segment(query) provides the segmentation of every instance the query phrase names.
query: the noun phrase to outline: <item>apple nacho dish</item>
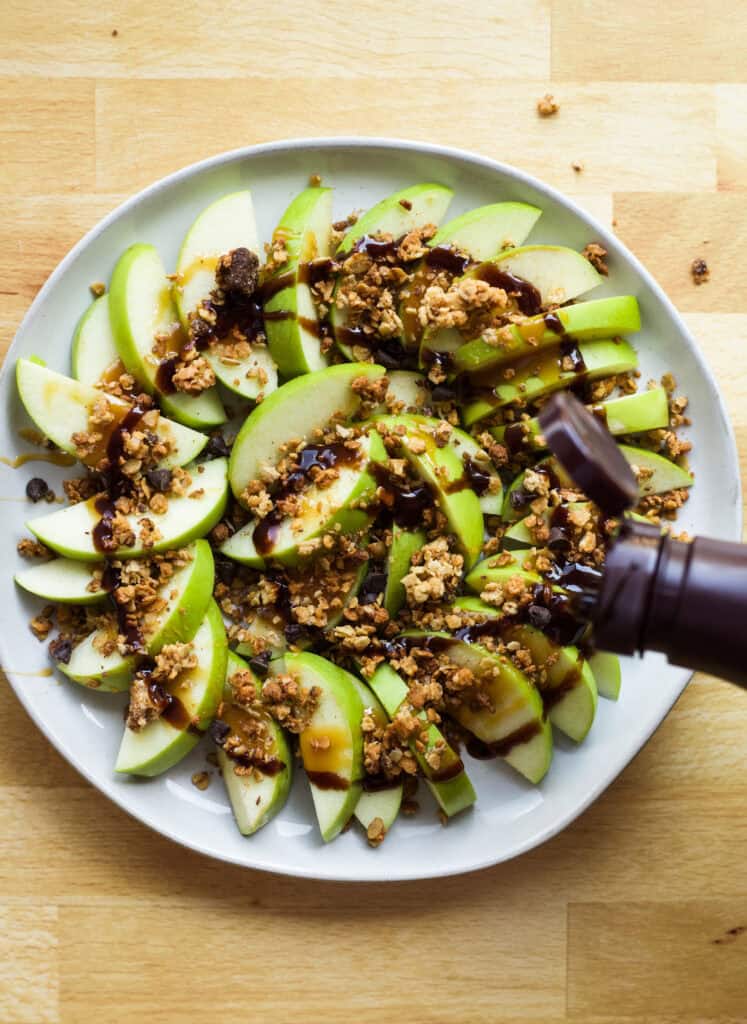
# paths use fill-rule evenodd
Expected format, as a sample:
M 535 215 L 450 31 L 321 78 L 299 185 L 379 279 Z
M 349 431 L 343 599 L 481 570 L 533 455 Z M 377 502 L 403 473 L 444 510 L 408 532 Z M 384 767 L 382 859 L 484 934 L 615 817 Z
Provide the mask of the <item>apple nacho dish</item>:
M 17 361 L 17 391 L 43 445 L 77 468 L 64 483 L 65 504 L 32 517 L 17 550 L 30 561 L 14 580 L 43 603 L 30 625 L 67 681 L 107 693 L 128 695 L 116 773 L 156 777 L 180 762 L 204 737 L 244 836 L 259 830 L 283 807 L 296 772 L 310 788 L 321 838 L 328 842 L 357 820 L 371 847 L 381 844 L 400 815 L 418 812 L 417 786 L 431 791 L 444 823 L 478 799 L 469 776 L 470 758 L 492 758 L 537 785 L 551 767 L 554 731 L 580 744 L 593 724 L 599 695 L 615 700 L 621 684 L 617 658 L 590 648 L 586 628 L 574 612 L 574 594 L 600 571 L 616 522 L 606 519 L 548 455 L 536 415 L 548 395 L 571 387 L 615 435 L 640 484 L 636 517 L 674 519 L 694 480 L 686 467 L 686 398 L 676 395 L 674 378 L 642 382 L 632 337 L 641 325 L 635 296 L 586 297 L 609 276 L 605 250 L 592 240 L 583 252 L 555 245 L 525 244 L 542 212 L 522 202 L 497 202 L 446 220 L 452 189 L 429 183 L 406 187 L 360 215 L 333 220 L 332 191 L 313 180 L 290 204 L 264 248 L 258 239 L 250 191 L 221 196 L 201 213 L 186 234 L 172 273 L 149 243 L 128 247 L 74 331 L 70 377 L 48 368 L 40 358 Z M 35 476 L 26 487 L 30 501 L 56 500 L 45 480 Z

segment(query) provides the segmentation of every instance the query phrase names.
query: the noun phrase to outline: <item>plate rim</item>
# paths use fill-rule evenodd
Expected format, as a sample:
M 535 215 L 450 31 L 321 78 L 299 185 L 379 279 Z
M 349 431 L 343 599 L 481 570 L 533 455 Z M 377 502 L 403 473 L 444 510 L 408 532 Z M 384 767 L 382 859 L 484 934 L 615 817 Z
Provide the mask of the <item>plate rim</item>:
M 160 178 L 122 201 L 94 225 L 65 255 L 43 284 L 24 315 L 7 350 L 0 373 L 0 382 L 9 372 L 18 338 L 34 321 L 49 294 L 76 259 L 96 238 L 132 209 L 188 179 L 225 164 L 279 152 L 330 149 L 391 149 L 462 162 L 507 177 L 545 194 L 593 230 L 609 251 L 628 264 L 644 281 L 688 343 L 699 371 L 708 383 L 732 468 L 737 469 L 732 526 L 735 541 L 741 539 L 743 524 L 742 487 L 735 433 L 718 384 L 690 329 L 667 294 L 639 259 L 607 228 L 573 199 L 547 183 L 512 165 L 463 149 L 434 143 L 383 136 L 351 136 L 344 135 L 286 139 L 238 147 L 197 161 Z M 243 868 L 308 879 L 354 883 L 422 880 L 467 874 L 509 861 L 541 845 L 562 832 L 593 804 L 640 752 L 667 717 L 694 673 L 683 667 L 674 686 L 674 696 L 652 728 L 640 739 L 627 746 L 619 769 L 592 788 L 586 797 L 542 830 L 494 854 L 477 858 L 468 866 L 433 866 L 426 864 L 415 870 L 343 874 L 320 867 L 289 867 L 259 856 L 251 863 L 212 847 L 208 841 L 201 844 L 177 835 L 150 816 L 127 806 L 114 786 L 90 772 L 29 703 L 19 675 L 4 669 L 15 695 L 34 724 L 59 753 L 90 784 L 132 818 L 175 843 L 202 855 Z M 0 664 L 7 664 L 6 638 L 0 633 Z

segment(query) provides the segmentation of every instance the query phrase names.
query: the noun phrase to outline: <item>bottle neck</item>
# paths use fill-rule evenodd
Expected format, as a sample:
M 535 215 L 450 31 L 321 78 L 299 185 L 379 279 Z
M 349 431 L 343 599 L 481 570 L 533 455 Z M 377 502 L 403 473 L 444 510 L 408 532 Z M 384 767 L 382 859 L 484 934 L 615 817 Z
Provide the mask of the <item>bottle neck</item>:
M 594 642 L 601 649 L 629 655 L 650 650 L 663 652 L 671 663 L 705 671 L 747 686 L 747 546 L 699 537 L 690 542 L 676 540 L 655 525 L 626 521 L 608 552 L 602 577 L 596 592 L 586 592 L 585 605 L 593 626 Z

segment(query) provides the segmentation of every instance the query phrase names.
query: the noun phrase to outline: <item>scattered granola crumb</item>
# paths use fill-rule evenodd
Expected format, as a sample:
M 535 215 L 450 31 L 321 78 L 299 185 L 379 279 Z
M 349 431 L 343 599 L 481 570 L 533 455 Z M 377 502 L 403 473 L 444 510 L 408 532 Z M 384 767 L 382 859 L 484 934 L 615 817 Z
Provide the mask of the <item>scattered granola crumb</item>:
M 573 161 L 571 165 L 572 169 L 577 173 L 583 172 L 585 168 L 583 163 L 577 161 Z
M 91 293 L 94 297 L 100 297 L 105 294 L 106 290 L 106 286 L 104 282 L 99 281 L 95 281 L 89 285 L 89 289 Z
M 537 112 L 542 117 L 549 117 L 555 115 L 559 109 L 559 105 L 552 94 L 547 93 L 537 101 Z
M 386 834 L 386 829 L 383 820 L 379 817 L 375 817 L 370 823 L 367 829 L 367 839 L 370 846 L 375 848 L 381 845 L 385 838 Z
M 195 772 L 191 777 L 191 781 L 194 786 L 200 790 L 203 791 L 207 789 L 210 783 L 210 774 L 206 771 Z
M 29 559 L 37 558 L 48 559 L 52 557 L 52 552 L 44 545 L 40 542 L 29 538 L 22 538 L 17 545 L 17 551 L 23 557 Z
M 710 272 L 707 262 L 702 258 L 697 258 L 692 261 L 690 269 L 693 283 L 698 286 L 708 282 L 710 277 Z
M 582 252 L 582 256 L 603 276 L 608 276 L 609 272 L 609 268 L 606 260 L 608 253 L 604 247 L 594 241 L 586 245 Z
M 309 176 L 309 187 L 319 187 L 322 183 L 322 178 L 320 174 L 314 173 Z

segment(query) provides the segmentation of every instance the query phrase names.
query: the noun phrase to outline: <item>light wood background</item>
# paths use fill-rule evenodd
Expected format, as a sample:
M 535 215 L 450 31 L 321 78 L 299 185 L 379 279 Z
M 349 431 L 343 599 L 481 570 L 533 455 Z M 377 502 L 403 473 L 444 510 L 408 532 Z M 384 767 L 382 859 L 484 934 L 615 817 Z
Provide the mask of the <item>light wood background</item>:
M 418 884 L 343 886 L 271 877 L 210 862 L 147 831 L 83 782 L 35 730 L 6 686 L 0 687 L 0 1016 L 1 1024 L 212 1020 L 334 1022 L 381 1021 L 459 1022 L 747 1021 L 747 698 L 725 684 L 698 676 L 652 741 L 595 806 L 561 836 L 517 861 L 466 877 Z M 582 198 L 649 265 L 688 320 L 725 392 L 747 468 L 747 9 L 733 0 L 525 0 L 518 4 L 489 0 L 286 0 L 282 3 L 53 0 L 0 0 L 0 335 L 3 353 L 35 292 L 73 242 L 125 196 L 173 169 L 224 149 L 277 138 L 321 134 L 385 134 L 459 145 L 513 163 Z M 549 89 L 562 105 L 556 118 L 539 120 L 534 102 Z M 703 255 L 711 267 L 711 283 L 695 289 L 688 264 Z

